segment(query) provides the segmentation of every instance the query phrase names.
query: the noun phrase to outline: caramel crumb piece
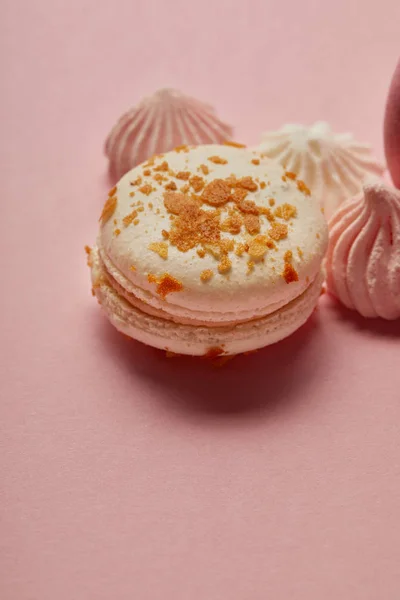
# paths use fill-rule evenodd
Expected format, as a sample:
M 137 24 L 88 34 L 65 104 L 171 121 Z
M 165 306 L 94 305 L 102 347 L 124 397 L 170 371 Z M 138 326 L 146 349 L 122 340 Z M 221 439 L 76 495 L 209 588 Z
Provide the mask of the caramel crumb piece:
M 245 189 L 242 189 L 238 188 L 234 190 L 231 196 L 232 201 L 239 204 L 241 201 L 245 199 L 248 193 Z
M 155 173 L 157 174 L 153 175 L 153 180 L 160 184 L 165 181 L 167 181 L 167 178 L 160 173 Z
M 274 215 L 279 218 L 282 218 L 287 221 L 291 219 L 292 218 L 296 217 L 297 213 L 297 211 L 296 207 L 290 204 L 286 203 L 282 205 L 277 207 L 274 212 Z
M 183 290 L 183 286 L 181 282 L 169 274 L 165 272 L 158 280 L 153 274 L 148 274 L 148 281 L 151 283 L 157 283 L 156 291 L 164 300 L 168 293 L 178 292 Z
M 163 161 L 161 164 L 155 167 L 154 166 L 154 171 L 157 172 L 166 172 L 169 170 L 169 166 L 167 161 Z
M 320 207 L 322 208 L 320 209 L 322 214 L 325 214 L 325 208 L 324 207 Z
M 143 171 L 143 175 L 145 176 L 149 176 L 151 175 L 151 171 L 150 169 L 146 169 Z
M 182 180 L 186 181 L 189 180 L 191 173 L 188 171 L 181 171 L 176 174 L 176 178 Z
M 186 206 L 187 206 L 187 202 L 188 198 L 184 194 L 177 192 L 165 192 L 164 195 L 164 204 L 167 210 L 174 215 L 178 215 L 184 211 Z
M 221 226 L 221 230 L 230 233 L 234 235 L 240 233 L 243 222 L 243 219 L 239 213 L 233 213 L 226 219 L 222 222 Z
M 204 250 L 205 248 L 206 252 L 213 256 L 215 259 L 220 260 L 222 255 L 221 249 L 220 245 L 216 243 L 212 244 L 205 244 L 204 246 Z
M 169 183 L 164 186 L 166 191 L 175 191 L 177 190 L 177 186 L 175 182 L 174 181 L 170 181 Z
M 222 179 L 215 179 L 206 186 L 203 191 L 201 196 L 203 201 L 213 206 L 220 206 L 226 203 L 230 198 L 230 186 Z
M 297 250 L 299 258 L 302 258 L 303 256 L 303 252 L 300 247 L 297 247 Z
M 223 274 L 228 272 L 231 268 L 232 264 L 230 260 L 227 256 L 223 256 L 218 266 L 218 269 L 219 273 Z
M 136 218 L 138 213 L 137 214 L 137 210 L 133 210 L 130 214 L 126 215 L 122 220 L 125 227 L 129 226 Z
M 260 164 L 260 160 L 258 159 L 252 159 L 251 163 L 255 165 L 259 165 Z
M 193 189 L 196 193 L 201 191 L 204 187 L 205 186 L 205 182 L 203 178 L 199 176 L 194 175 L 190 178 L 189 182 Z
M 284 261 L 287 263 L 291 263 L 292 259 L 293 259 L 293 255 L 292 251 L 288 250 L 285 254 L 284 257 Z
M 93 266 L 93 262 L 91 254 L 92 250 L 91 249 L 87 244 L 84 248 L 87 255 L 87 264 L 90 268 L 91 267 Z
M 254 269 L 255 264 L 254 261 L 250 260 L 249 259 L 247 263 L 248 269 L 247 273 L 251 273 Z
M 209 280 L 213 277 L 213 271 L 209 269 L 202 271 L 200 275 L 200 279 L 205 282 Z
M 237 245 L 235 252 L 236 255 L 240 257 L 240 255 L 241 257 L 246 250 L 246 248 L 245 244 L 241 243 Z
M 140 221 L 138 220 L 140 219 L 136 219 L 133 221 L 133 225 L 136 226 L 138 225 Z
M 144 208 L 143 206 L 139 206 L 137 209 L 138 212 L 144 212 Z
M 307 196 L 311 195 L 311 193 L 309 189 L 306 185 L 302 180 L 297 180 L 297 186 L 299 190 Z
M 175 152 L 179 153 L 182 152 L 189 152 L 189 146 L 187 145 L 181 145 L 174 148 Z
M 186 184 L 180 188 L 180 191 L 184 194 L 185 194 L 190 191 L 190 186 L 187 184 Z
M 272 222 L 276 219 L 275 218 L 273 214 L 269 208 L 265 207 L 259 207 L 259 213 L 267 218 L 268 221 Z
M 114 231 L 115 236 L 119 236 L 121 232 L 122 231 L 118 228 L 117 227 Z
M 229 177 L 225 178 L 225 182 L 231 187 L 235 187 L 237 183 L 237 179 L 235 175 L 233 174 L 232 173 Z
M 288 284 L 292 282 L 298 281 L 298 275 L 296 271 L 291 264 L 287 263 L 285 263 L 284 268 L 282 275 L 285 280 Z
M 108 196 L 110 197 L 114 196 L 117 190 L 117 186 L 115 186 L 108 192 Z
M 286 176 L 284 174 L 282 177 L 282 181 L 286 182 L 287 180 Z
M 133 191 L 132 190 L 129 194 L 130 197 L 134 197 L 135 196 L 135 192 Z
M 149 245 L 148 248 L 158 254 L 161 258 L 166 259 L 168 258 L 168 244 L 165 242 L 154 242 Z
M 163 229 L 161 233 L 162 233 L 162 236 L 166 239 L 170 238 L 169 237 L 169 233 L 165 230 Z
M 148 205 L 149 209 L 152 210 L 153 208 L 153 203 L 149 202 Z
M 201 164 L 199 168 L 200 168 L 200 169 L 204 175 L 208 175 L 209 173 L 209 169 L 207 165 L 203 164 Z
M 201 248 L 197 249 L 197 253 L 200 258 L 204 258 L 206 254 L 206 253 L 205 249 Z
M 269 235 L 273 240 L 278 241 L 287 237 L 288 233 L 288 229 L 287 225 L 279 223 L 274 222 L 271 227 L 269 231 Z
M 224 145 L 233 147 L 238 148 L 246 148 L 246 145 L 233 141 L 224 141 L 223 144 Z
M 117 220 L 115 217 L 113 220 L 114 225 L 117 225 Z
M 269 201 L 268 201 L 270 206 L 273 207 L 275 204 L 275 199 L 271 198 L 270 197 Z
M 128 268 L 133 272 L 137 271 L 136 270 L 136 267 L 133 265 L 132 265 Z
M 142 181 L 142 177 L 138 176 L 136 180 L 131 181 L 130 184 L 132 186 L 136 186 L 141 185 Z
M 258 260 L 262 258 L 265 254 L 267 250 L 267 245 L 269 241 L 266 236 L 258 235 L 254 239 L 250 241 L 249 246 L 248 252 L 251 257 Z
M 164 195 L 164 203 L 168 211 L 178 216 L 171 224 L 170 236 L 169 239 L 171 244 L 177 247 L 180 251 L 185 252 L 195 247 L 200 244 L 211 243 L 218 243 L 220 238 L 220 231 L 219 222 L 220 216 L 219 211 L 206 211 L 201 209 L 201 200 L 181 194 L 173 192 L 166 192 Z
M 228 161 L 225 159 L 221 157 L 217 156 L 210 156 L 212 157 L 208 157 L 208 159 L 209 161 L 214 163 L 215 164 L 219 164 L 224 165 L 222 164 L 227 164 Z
M 111 218 L 116 208 L 117 202 L 117 197 L 115 196 L 111 196 L 113 197 L 108 197 L 108 198 L 105 203 L 99 220 L 104 224 Z
M 148 159 L 147 163 L 145 163 L 144 167 L 153 167 L 155 163 L 156 156 L 153 156 L 149 159 Z
M 263 180 L 260 184 L 260 188 L 263 189 L 265 189 L 266 185 L 266 184 Z
M 286 171 L 285 174 L 286 177 L 292 180 L 295 180 L 297 177 L 297 175 L 293 172 Z
M 219 246 L 222 255 L 226 255 L 227 254 L 234 249 L 235 245 L 234 241 L 231 239 L 225 238 L 220 241 Z
M 236 185 L 237 187 L 245 189 L 251 192 L 255 192 L 258 188 L 257 184 L 253 179 L 252 177 L 248 176 L 249 177 L 244 177 L 238 180 L 237 179 Z
M 260 219 L 258 215 L 249 214 L 245 214 L 244 219 L 244 223 L 247 231 L 252 235 L 260 232 Z
M 147 196 L 149 196 L 152 191 L 153 191 L 153 187 L 149 184 L 146 184 L 139 188 L 140 189 L 138 190 Z
M 258 215 L 260 211 L 259 210 L 254 201 L 245 199 L 238 201 L 237 205 L 239 209 L 242 213 L 249 214 Z
M 320 235 L 318 232 L 316 235 L 317 240 L 318 239 L 320 239 Z

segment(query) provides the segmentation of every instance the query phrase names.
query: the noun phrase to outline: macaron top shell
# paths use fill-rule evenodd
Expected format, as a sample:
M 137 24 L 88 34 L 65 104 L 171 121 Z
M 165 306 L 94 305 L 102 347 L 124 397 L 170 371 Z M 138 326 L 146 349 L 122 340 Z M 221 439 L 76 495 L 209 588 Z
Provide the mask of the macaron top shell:
M 315 278 L 320 270 L 328 239 L 327 225 L 320 208 L 303 182 L 274 162 L 248 149 L 229 145 L 183 147 L 154 158 L 128 172 L 110 193 L 102 214 L 98 246 L 100 255 L 109 276 L 129 300 L 133 298 L 178 319 L 208 321 L 222 324 L 269 314 L 299 296 Z

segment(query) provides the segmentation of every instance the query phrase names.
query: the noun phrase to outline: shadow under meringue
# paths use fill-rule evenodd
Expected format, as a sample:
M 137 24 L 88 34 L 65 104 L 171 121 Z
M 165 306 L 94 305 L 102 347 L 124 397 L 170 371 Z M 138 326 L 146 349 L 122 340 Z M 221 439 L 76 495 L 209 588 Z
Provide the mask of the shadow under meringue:
M 103 317 L 100 323 L 96 318 L 96 336 L 124 366 L 128 377 L 139 378 L 157 391 L 153 397 L 168 409 L 190 417 L 217 418 L 240 417 L 255 418 L 276 415 L 292 408 L 301 398 L 305 399 L 304 388 L 312 385 L 320 361 L 325 360 L 329 347 L 329 340 L 322 335 L 326 348 L 321 350 L 320 310 L 316 310 L 306 324 L 288 338 L 252 354 L 236 356 L 221 366 L 197 357 L 180 357 L 167 358 L 165 353 L 130 339 L 117 332 Z
M 357 311 L 348 309 L 332 296 L 328 293 L 328 307 L 335 315 L 337 319 L 359 331 L 380 337 L 395 338 L 400 338 L 400 319 L 394 320 L 386 320 L 382 318 L 367 318 L 360 315 Z

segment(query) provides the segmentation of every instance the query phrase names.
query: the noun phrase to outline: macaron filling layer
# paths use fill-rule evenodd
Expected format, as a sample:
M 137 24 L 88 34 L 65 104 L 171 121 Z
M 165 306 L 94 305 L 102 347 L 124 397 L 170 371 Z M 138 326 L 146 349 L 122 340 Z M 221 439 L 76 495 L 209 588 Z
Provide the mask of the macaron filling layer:
M 211 310 L 201 312 L 183 308 L 165 301 L 161 303 L 158 295 L 134 285 L 113 267 L 109 259 L 99 249 L 94 248 L 93 252 L 97 255 L 97 259 L 99 270 L 104 280 L 122 297 L 132 306 L 150 315 L 182 324 L 203 325 L 209 327 L 222 327 L 245 322 L 266 316 L 278 310 L 288 302 L 283 302 L 266 303 L 264 306 L 252 311 L 231 312 L 227 311 L 223 313 Z M 301 294 L 306 292 L 314 282 L 316 278 L 303 288 Z
M 168 314 L 166 318 L 144 303 L 133 304 L 122 294 L 118 284 L 114 288 L 113 279 L 109 280 L 107 272 L 103 269 L 98 250 L 93 248 L 90 257 L 93 291 L 112 324 L 122 333 L 139 341 L 157 348 L 176 353 L 202 356 L 221 355 L 232 355 L 257 349 L 274 343 L 290 335 L 305 323 L 316 307 L 325 275 L 321 270 L 315 279 L 300 296 L 281 308 L 265 316 L 240 322 L 220 324 L 177 323 Z

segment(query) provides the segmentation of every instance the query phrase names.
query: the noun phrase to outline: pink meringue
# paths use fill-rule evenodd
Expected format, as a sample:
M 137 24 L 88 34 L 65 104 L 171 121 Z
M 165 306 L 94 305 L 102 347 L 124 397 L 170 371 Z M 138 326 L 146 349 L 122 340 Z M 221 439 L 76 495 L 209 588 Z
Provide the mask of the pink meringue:
M 347 307 L 357 311 L 364 317 L 380 317 L 390 320 L 400 318 L 400 192 L 380 182 L 372 182 L 366 184 L 362 193 L 341 206 L 330 221 L 330 238 L 326 264 L 328 274 L 327 281 L 328 291 L 337 298 Z
M 400 59 L 393 76 L 388 95 L 385 114 L 384 129 L 385 153 L 389 170 L 395 186 L 400 189 Z
M 105 143 L 105 153 L 110 162 L 109 169 L 112 178 L 115 182 L 135 166 L 143 162 L 154 155 L 168 151 L 182 145 L 219 144 L 232 138 L 232 128 L 218 119 L 212 107 L 173 89 L 163 89 L 158 91 L 150 97 L 144 99 L 135 107 L 122 116 L 113 128 Z

